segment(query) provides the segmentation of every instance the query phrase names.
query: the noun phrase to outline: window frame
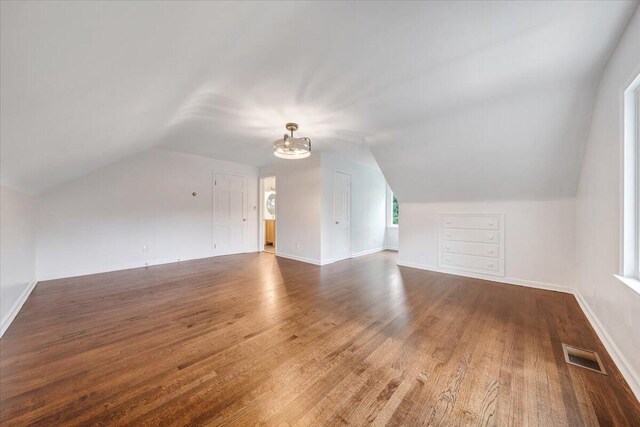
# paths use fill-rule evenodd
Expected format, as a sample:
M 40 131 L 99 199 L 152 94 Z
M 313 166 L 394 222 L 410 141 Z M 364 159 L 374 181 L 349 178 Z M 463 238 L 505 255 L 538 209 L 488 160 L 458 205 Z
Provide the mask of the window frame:
M 640 294 L 640 73 L 633 80 L 624 92 L 623 97 L 623 132 L 621 188 L 622 192 L 621 221 L 621 254 L 619 274 L 614 275 L 619 279 Z
M 635 251 L 635 262 L 634 275 L 636 279 L 640 280 L 640 87 L 635 87 L 634 101 L 635 113 L 633 128 L 635 128 L 630 130 L 635 148 L 635 195 L 635 208 L 634 212 L 635 216 L 634 220 L 635 230 L 635 243 L 634 247 Z M 637 76 L 636 81 L 640 79 L 640 75 Z M 638 81 L 639 85 L 640 86 L 640 81 Z
M 387 184 L 386 201 L 386 228 L 397 228 L 399 225 L 399 219 L 397 224 L 393 224 L 393 205 L 394 195 L 389 186 Z
M 635 168 L 634 173 L 635 177 L 634 202 L 634 224 L 635 228 L 634 257 L 634 278 L 640 281 L 640 74 L 633 82 L 637 83 L 637 87 L 631 89 L 636 93 L 632 93 L 633 97 L 633 107 L 630 113 L 633 114 L 630 132 L 633 139 L 635 159 Z

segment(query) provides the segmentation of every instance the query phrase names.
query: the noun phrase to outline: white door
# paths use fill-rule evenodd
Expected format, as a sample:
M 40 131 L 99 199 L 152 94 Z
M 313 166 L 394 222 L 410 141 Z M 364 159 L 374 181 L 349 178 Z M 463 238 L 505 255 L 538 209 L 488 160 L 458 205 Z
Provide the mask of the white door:
M 351 197 L 350 192 L 351 188 L 350 175 L 336 171 L 334 171 L 334 184 L 333 199 L 334 222 L 333 227 L 334 261 L 342 260 L 350 257 L 350 215 Z
M 245 177 L 232 175 L 221 173 L 216 173 L 214 177 L 214 215 L 213 222 L 214 254 L 220 255 L 245 252 L 247 231 L 246 186 L 246 181 Z

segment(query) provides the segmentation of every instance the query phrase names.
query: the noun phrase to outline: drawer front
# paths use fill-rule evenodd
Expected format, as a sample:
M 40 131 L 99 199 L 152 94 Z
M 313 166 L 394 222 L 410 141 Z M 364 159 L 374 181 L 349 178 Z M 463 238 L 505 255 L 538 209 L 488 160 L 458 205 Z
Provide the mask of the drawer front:
M 498 230 L 500 224 L 498 216 L 468 216 L 461 215 L 457 216 L 442 216 L 442 227 L 447 228 L 471 229 L 488 230 Z
M 497 259 L 478 256 L 444 253 L 442 255 L 442 263 L 444 266 L 461 267 L 490 271 L 491 272 L 499 272 L 499 260 Z
M 498 244 L 500 241 L 500 234 L 498 231 L 482 230 L 456 229 L 442 229 L 442 239 L 446 241 L 458 241 L 476 243 L 489 243 Z
M 444 241 L 441 248 L 444 253 L 451 253 L 467 255 L 486 256 L 484 257 L 498 258 L 500 255 L 500 246 L 496 244 L 472 243 L 468 242 L 448 241 Z

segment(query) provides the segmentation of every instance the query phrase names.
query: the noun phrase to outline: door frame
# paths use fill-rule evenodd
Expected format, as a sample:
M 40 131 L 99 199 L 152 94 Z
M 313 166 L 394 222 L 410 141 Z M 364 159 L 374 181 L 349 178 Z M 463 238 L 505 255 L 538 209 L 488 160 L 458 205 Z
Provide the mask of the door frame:
M 351 224 L 352 202 L 352 174 L 344 170 L 337 169 L 333 169 L 332 178 L 332 249 L 332 258 L 333 262 L 351 258 L 352 254 Z M 349 176 L 349 195 L 348 208 L 349 228 L 348 239 L 349 243 L 348 248 L 348 255 L 342 258 L 337 258 L 336 254 L 335 237 L 335 223 L 336 219 L 335 202 L 335 195 L 336 173 L 341 173 Z
M 223 170 L 213 170 L 212 173 L 211 184 L 213 189 L 211 202 L 212 212 L 211 222 L 212 226 L 211 232 L 212 238 L 212 247 L 211 247 L 213 256 L 222 256 L 248 252 L 248 215 L 249 211 L 248 206 L 248 176 L 240 174 L 227 172 Z M 215 227 L 216 223 L 215 218 L 215 203 L 216 181 L 216 174 L 224 174 L 243 178 L 243 186 L 244 190 L 243 195 L 243 216 L 245 221 L 243 221 L 243 247 L 240 252 L 222 253 L 216 253 L 216 244 Z
M 265 180 L 269 178 L 274 178 L 274 186 L 276 190 L 276 201 L 275 216 L 276 220 L 275 225 L 275 229 L 274 231 L 275 235 L 274 254 L 278 254 L 277 246 L 278 244 L 278 211 L 277 180 L 276 175 L 261 177 L 259 181 L 259 202 L 260 206 L 259 213 L 259 252 L 265 252 L 264 248 L 265 232 L 264 216 L 265 210 L 265 202 L 264 198 L 265 188 Z

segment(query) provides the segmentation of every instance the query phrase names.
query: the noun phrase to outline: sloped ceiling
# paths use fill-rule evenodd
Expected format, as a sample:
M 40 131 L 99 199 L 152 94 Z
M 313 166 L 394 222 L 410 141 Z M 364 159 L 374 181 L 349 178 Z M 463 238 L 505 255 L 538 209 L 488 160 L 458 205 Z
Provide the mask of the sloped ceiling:
M 272 162 L 271 143 L 283 134 L 285 121 L 300 122 L 300 135 L 312 137 L 315 151 L 338 151 L 356 162 L 380 167 L 402 202 L 499 198 L 548 198 L 574 195 L 597 82 L 606 61 L 636 6 L 636 2 L 437 2 L 429 3 L 367 2 L 284 3 L 84 2 L 1 2 L 0 132 L 2 184 L 35 194 L 152 146 L 260 166 Z

